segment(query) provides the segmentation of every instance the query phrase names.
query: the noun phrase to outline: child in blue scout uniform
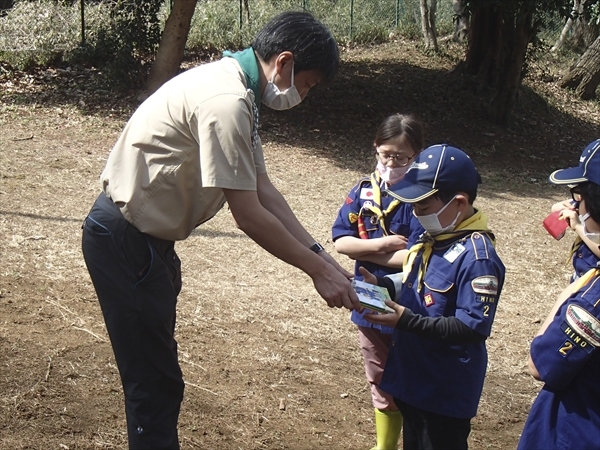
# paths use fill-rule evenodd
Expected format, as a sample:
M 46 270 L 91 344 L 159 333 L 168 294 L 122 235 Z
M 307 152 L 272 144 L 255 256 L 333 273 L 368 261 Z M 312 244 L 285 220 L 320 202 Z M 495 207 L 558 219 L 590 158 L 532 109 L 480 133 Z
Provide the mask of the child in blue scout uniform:
M 567 450 L 581 450 L 600 449 L 600 268 L 597 264 L 577 279 L 561 293 L 531 344 L 529 363 L 529 370 L 533 377 L 545 383 L 531 409 L 518 446 L 518 450 L 556 449 Z M 595 145 L 583 152 L 579 166 L 554 172 L 549 179 L 554 183 L 576 185 L 578 208 L 578 234 L 588 246 L 597 250 L 600 245 L 600 140 Z
M 390 194 L 404 202 L 413 203 L 415 215 L 426 231 L 410 249 L 404 268 L 402 286 L 395 285 L 389 277 L 377 278 L 361 267 L 366 281 L 386 286 L 397 303 L 388 302 L 395 312 L 381 315 L 368 314 L 364 317 L 372 323 L 395 327 L 392 344 L 380 387 L 392 395 L 404 418 L 403 450 L 467 449 L 471 418 L 475 416 L 483 387 L 487 363 L 486 340 L 490 333 L 505 275 L 505 268 L 494 248 L 494 236 L 488 228 L 486 215 L 473 207 L 480 178 L 470 158 L 460 149 L 446 145 L 435 145 L 424 150 L 413 162 L 402 181 L 391 189 Z
M 589 181 L 586 177 L 585 173 L 600 173 L 600 156 L 595 156 L 600 154 L 600 139 L 597 139 L 586 146 L 580 158 L 580 165 L 583 171 L 582 178 L 571 180 L 566 180 L 555 177 L 555 174 L 563 172 L 557 171 L 550 175 L 549 179 L 551 183 L 561 185 L 571 185 L 571 191 L 572 199 L 554 204 L 551 211 L 562 211 L 561 217 L 567 221 L 571 229 L 575 232 L 577 236 L 572 246 L 571 257 L 574 271 L 571 281 L 575 280 L 579 277 L 588 272 L 590 268 L 595 268 L 600 258 L 600 251 L 596 245 L 585 236 L 583 222 L 579 220 L 578 206 L 579 190 L 578 185 Z M 596 159 L 592 159 L 593 155 Z
M 401 271 L 407 251 L 407 241 L 415 240 L 423 230 L 412 213 L 412 205 L 403 203 L 385 193 L 385 189 L 393 185 L 402 179 L 410 163 L 423 148 L 423 132 L 421 124 L 411 116 L 396 114 L 385 118 L 377 130 L 374 142 L 377 164 L 376 170 L 369 177 L 361 179 L 348 195 L 338 214 L 332 232 L 336 250 L 356 260 L 355 269 L 355 279 L 363 279 L 357 268 L 362 265 L 372 272 L 380 276 Z M 377 438 L 376 450 L 395 450 L 402 425 L 402 418 L 390 395 L 378 388 L 385 364 L 391 339 L 392 328 L 369 323 L 363 318 L 363 314 L 355 311 L 350 318 L 357 326 L 367 379 L 370 383 L 372 401 L 375 411 Z

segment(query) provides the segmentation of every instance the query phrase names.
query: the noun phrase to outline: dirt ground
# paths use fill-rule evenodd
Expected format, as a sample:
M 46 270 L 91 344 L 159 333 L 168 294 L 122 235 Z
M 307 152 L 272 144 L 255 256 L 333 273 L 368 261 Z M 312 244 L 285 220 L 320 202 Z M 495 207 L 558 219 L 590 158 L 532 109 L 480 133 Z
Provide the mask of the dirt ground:
M 485 106 L 476 83 L 452 72 L 464 49 L 448 46 L 440 56 L 423 55 L 417 43 L 400 41 L 371 48 L 345 50 L 339 78 L 329 88 L 317 88 L 301 106 L 289 112 L 262 111 L 261 130 L 270 174 L 309 231 L 333 254 L 329 230 L 345 195 L 358 178 L 375 166 L 369 149 L 378 122 L 392 112 L 413 112 L 425 121 L 427 144 L 449 142 L 471 154 L 484 179 L 476 205 L 487 212 L 498 239 L 497 248 L 507 267 L 506 282 L 488 347 L 490 358 L 487 379 L 470 440 L 472 449 L 514 449 L 533 399 L 541 386 L 526 373 L 528 345 L 559 291 L 567 284 L 569 269 L 566 262 L 572 235 L 555 242 L 540 226 L 552 203 L 568 195 L 566 188 L 552 187 L 546 180 L 551 170 L 575 164 L 584 145 L 600 136 L 600 107 L 598 102 L 581 102 L 555 86 L 561 67 L 556 60 L 532 64 L 515 111 L 515 119 L 507 130 L 485 121 Z M 117 97 L 97 85 L 102 75 L 93 69 L 48 69 L 25 75 L 0 68 L 0 428 L 0 449 L 126 449 L 125 421 L 119 377 L 95 295 L 80 252 L 81 223 L 99 191 L 98 179 L 111 147 L 135 105 L 135 93 Z M 177 334 L 186 390 L 179 424 L 182 449 L 365 449 L 374 446 L 373 410 L 354 328 L 346 311 L 326 308 L 306 275 L 270 256 L 236 228 L 226 208 L 175 247 L 183 262 L 183 288 L 179 299 Z M 352 268 L 350 260 L 336 256 L 345 267 Z

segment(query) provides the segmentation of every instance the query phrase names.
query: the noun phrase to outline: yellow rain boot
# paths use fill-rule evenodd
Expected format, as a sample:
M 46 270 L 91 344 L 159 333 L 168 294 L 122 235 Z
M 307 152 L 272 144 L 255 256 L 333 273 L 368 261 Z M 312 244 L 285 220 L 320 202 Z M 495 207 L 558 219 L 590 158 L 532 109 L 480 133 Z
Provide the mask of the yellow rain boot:
M 402 427 L 402 416 L 400 411 L 382 411 L 378 409 L 375 409 L 375 420 L 377 436 L 377 446 L 370 450 L 398 450 L 398 441 Z

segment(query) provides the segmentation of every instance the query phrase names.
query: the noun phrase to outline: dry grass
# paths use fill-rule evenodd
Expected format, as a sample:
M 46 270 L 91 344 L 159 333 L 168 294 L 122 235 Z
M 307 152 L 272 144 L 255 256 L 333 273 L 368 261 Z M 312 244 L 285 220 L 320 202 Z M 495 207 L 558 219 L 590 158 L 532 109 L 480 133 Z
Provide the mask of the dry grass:
M 333 253 L 329 229 L 346 192 L 373 162 L 363 153 L 381 116 L 396 110 L 415 111 L 427 121 L 429 142 L 445 140 L 461 145 L 472 154 L 485 179 L 477 205 L 488 213 L 498 240 L 497 248 L 507 267 L 507 279 L 489 344 L 489 373 L 470 442 L 473 449 L 514 449 L 530 404 L 540 387 L 526 372 L 527 346 L 558 292 L 567 283 L 568 267 L 565 263 L 570 238 L 555 243 L 539 225 L 552 204 L 566 194 L 544 182 L 550 168 L 573 163 L 585 143 L 598 136 L 598 103 L 585 104 L 591 112 L 581 117 L 570 94 L 550 88 L 542 92 L 549 100 L 542 109 L 528 102 L 517 107 L 517 125 L 505 131 L 483 121 L 476 96 L 455 86 L 445 71 L 452 66 L 452 58 L 425 58 L 412 44 L 402 42 L 347 54 L 340 81 L 290 114 L 263 113 L 263 138 L 271 176 L 309 231 Z M 61 96 L 61 82 L 39 90 L 32 93 L 18 83 L 0 103 L 0 248 L 2 263 L 0 270 L 0 449 L 121 449 L 126 441 L 120 381 L 95 296 L 80 253 L 80 226 L 98 191 L 98 179 L 109 150 L 131 110 L 131 105 L 118 99 Z M 328 309 L 316 294 L 308 277 L 268 255 L 235 227 L 226 208 L 176 247 L 183 262 L 184 286 L 179 299 L 177 334 L 187 388 L 180 421 L 182 448 L 223 449 L 364 449 L 374 445 L 372 413 L 354 326 L 345 311 Z M 561 146 L 549 146 L 564 135 Z M 350 262 L 339 257 L 340 262 L 350 269 Z

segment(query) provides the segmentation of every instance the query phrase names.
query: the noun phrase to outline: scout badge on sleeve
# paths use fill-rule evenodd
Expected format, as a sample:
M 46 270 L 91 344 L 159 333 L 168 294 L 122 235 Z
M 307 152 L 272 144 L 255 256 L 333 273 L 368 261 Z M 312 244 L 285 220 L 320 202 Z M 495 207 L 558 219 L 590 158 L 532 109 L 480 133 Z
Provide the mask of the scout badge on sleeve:
M 488 276 L 481 276 L 476 278 L 472 280 L 471 284 L 472 288 L 475 293 L 487 296 L 493 296 L 497 295 L 498 291 L 498 279 L 494 276 L 490 275 Z
M 600 347 L 600 321 L 585 309 L 577 305 L 572 304 L 568 306 L 566 314 L 566 319 L 572 330 L 578 335 L 594 347 Z

